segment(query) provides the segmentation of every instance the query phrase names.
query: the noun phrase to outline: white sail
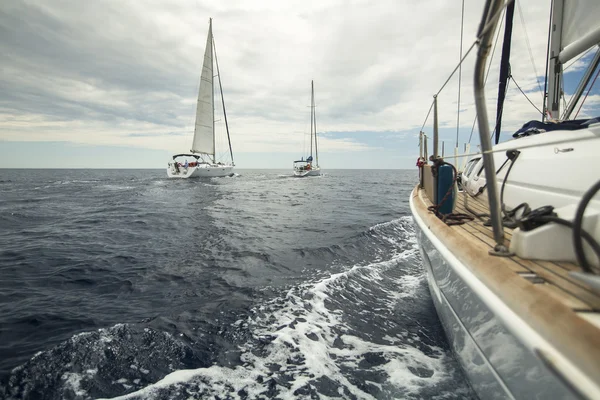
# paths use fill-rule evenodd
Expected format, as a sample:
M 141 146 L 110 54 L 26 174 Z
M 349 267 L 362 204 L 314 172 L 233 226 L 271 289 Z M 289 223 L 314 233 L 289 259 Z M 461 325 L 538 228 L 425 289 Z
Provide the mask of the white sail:
M 196 117 L 194 135 L 191 151 L 195 153 L 202 153 L 209 154 L 214 156 L 214 108 L 213 85 L 213 54 L 212 45 L 213 41 L 212 30 L 212 19 L 209 24 L 209 28 L 205 51 L 197 104 Z
M 217 54 L 212 31 L 212 19 L 210 19 L 199 88 L 193 141 L 192 142 L 191 154 L 180 153 L 173 156 L 167 167 L 167 174 L 169 178 L 178 178 L 185 179 L 195 177 L 202 177 L 206 178 L 232 176 L 234 165 L 224 100 L 222 98 L 222 91 Z M 213 58 L 217 74 L 223 109 L 223 114 L 229 145 L 230 163 L 217 160 L 215 149 L 214 102 L 214 87 Z M 188 162 L 188 157 L 194 157 L 193 162 Z M 185 157 L 185 161 L 181 159 L 178 157 Z
M 575 57 L 600 42 L 600 28 L 597 21 L 600 20 L 600 0 L 563 0 L 562 21 L 562 32 L 560 54 L 560 61 L 563 63 Z M 560 2 L 556 2 L 555 5 L 560 5 Z

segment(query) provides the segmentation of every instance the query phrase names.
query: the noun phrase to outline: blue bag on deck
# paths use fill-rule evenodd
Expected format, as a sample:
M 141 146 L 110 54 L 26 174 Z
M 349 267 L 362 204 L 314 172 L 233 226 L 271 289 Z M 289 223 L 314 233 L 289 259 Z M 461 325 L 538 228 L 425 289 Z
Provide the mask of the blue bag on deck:
M 449 165 L 441 165 L 438 169 L 437 185 L 436 190 L 436 195 L 435 204 L 438 205 L 444 198 L 449 189 L 453 187 L 454 177 L 453 168 Z M 452 191 L 439 209 L 439 213 L 444 214 L 449 214 L 453 212 L 454 198 L 455 194 L 453 189 Z

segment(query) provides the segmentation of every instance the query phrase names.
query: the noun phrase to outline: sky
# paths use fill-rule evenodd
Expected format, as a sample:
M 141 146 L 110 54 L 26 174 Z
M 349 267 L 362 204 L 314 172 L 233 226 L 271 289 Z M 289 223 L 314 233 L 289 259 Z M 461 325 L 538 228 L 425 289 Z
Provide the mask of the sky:
M 209 18 L 213 18 L 213 28 L 235 161 L 238 168 L 291 168 L 292 161 L 309 154 L 310 110 L 310 83 L 314 79 L 320 167 L 324 168 L 413 168 L 418 154 L 418 134 L 422 126 L 431 137 L 433 118 L 425 120 L 433 98 L 460 59 L 461 3 L 457 0 L 327 0 L 311 1 L 250 0 L 215 1 L 195 0 L 100 0 L 92 2 L 76 0 L 9 0 L 0 9 L 0 168 L 164 168 L 171 155 L 191 149 L 196 103 Z M 510 69 L 515 80 L 537 107 L 541 109 L 549 9 L 549 0 L 530 0 L 516 8 Z M 470 138 L 474 119 L 473 82 L 474 50 L 462 67 L 460 106 L 457 74 L 438 96 L 440 135 L 447 149 L 454 147 L 458 130 L 460 149 Z M 513 84 L 507 93 L 502 134 L 503 141 L 526 122 L 541 116 Z M 483 6 L 483 0 L 465 0 L 463 52 L 474 42 Z M 490 120 L 494 121 L 500 51 L 499 44 L 490 69 L 486 95 Z M 578 117 L 598 116 L 600 90 L 593 90 Z M 566 78 L 568 85 L 591 54 L 568 68 Z M 473 147 L 479 142 L 477 126 L 470 141 Z M 223 128 L 223 118 L 217 118 L 219 137 Z M 226 153 L 220 145 L 218 154 Z

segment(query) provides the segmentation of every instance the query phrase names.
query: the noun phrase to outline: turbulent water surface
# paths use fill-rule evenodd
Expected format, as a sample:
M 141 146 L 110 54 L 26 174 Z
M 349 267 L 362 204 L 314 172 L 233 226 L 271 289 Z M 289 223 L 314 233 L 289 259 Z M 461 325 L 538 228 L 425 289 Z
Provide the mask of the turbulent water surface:
M 323 177 L 299 179 L 290 177 L 290 171 L 239 171 L 234 177 L 205 180 L 167 180 L 163 170 L 0 170 L 0 397 L 11 399 L 80 399 L 116 397 L 138 399 L 239 398 L 459 399 L 474 397 L 450 351 L 432 303 L 421 266 L 408 205 L 408 195 L 417 177 L 414 171 L 331 170 Z

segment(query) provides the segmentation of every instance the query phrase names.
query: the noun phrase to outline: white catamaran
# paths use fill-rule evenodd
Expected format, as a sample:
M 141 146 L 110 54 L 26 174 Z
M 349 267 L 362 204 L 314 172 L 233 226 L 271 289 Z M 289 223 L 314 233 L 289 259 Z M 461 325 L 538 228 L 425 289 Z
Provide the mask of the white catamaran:
M 319 165 L 317 141 L 316 115 L 315 111 L 314 90 L 314 81 L 311 81 L 311 133 L 310 154 L 305 160 L 303 159 L 294 161 L 293 168 L 294 176 L 298 177 L 317 176 L 321 175 L 321 169 Z M 315 156 L 313 159 L 313 136 L 314 138 L 314 144 Z
M 169 178 L 214 177 L 232 176 L 234 166 L 232 150 L 219 69 L 212 31 L 212 19 L 210 19 L 198 97 L 194 134 L 190 153 L 175 154 L 168 163 L 167 172 Z M 224 119 L 229 147 L 230 162 L 224 162 L 216 159 L 215 123 L 213 59 L 216 67 Z M 191 163 L 187 158 L 192 158 Z
M 420 182 L 409 197 L 423 263 L 433 301 L 449 341 L 473 388 L 481 399 L 600 399 L 600 209 L 599 190 L 600 118 L 569 119 L 584 90 L 593 88 L 592 78 L 600 73 L 600 0 L 553 0 L 552 9 L 545 103 L 542 122 L 528 122 L 507 141 L 498 144 L 500 130 L 496 121 L 496 145 L 492 147 L 484 94 L 484 70 L 499 17 L 506 6 L 505 44 L 507 37 L 509 16 L 514 11 L 514 1 L 487 0 L 477 36 L 479 49 L 475 66 L 475 95 L 481 150 L 467 165 L 460 180 L 462 191 L 457 190 L 458 169 L 438 156 L 437 97 L 433 100 L 433 155 L 429 159 L 424 144 L 418 162 Z M 596 52 L 570 102 L 561 115 L 564 64 L 594 47 Z M 503 52 L 503 61 L 508 75 L 508 61 Z M 428 140 L 421 131 L 421 144 Z

